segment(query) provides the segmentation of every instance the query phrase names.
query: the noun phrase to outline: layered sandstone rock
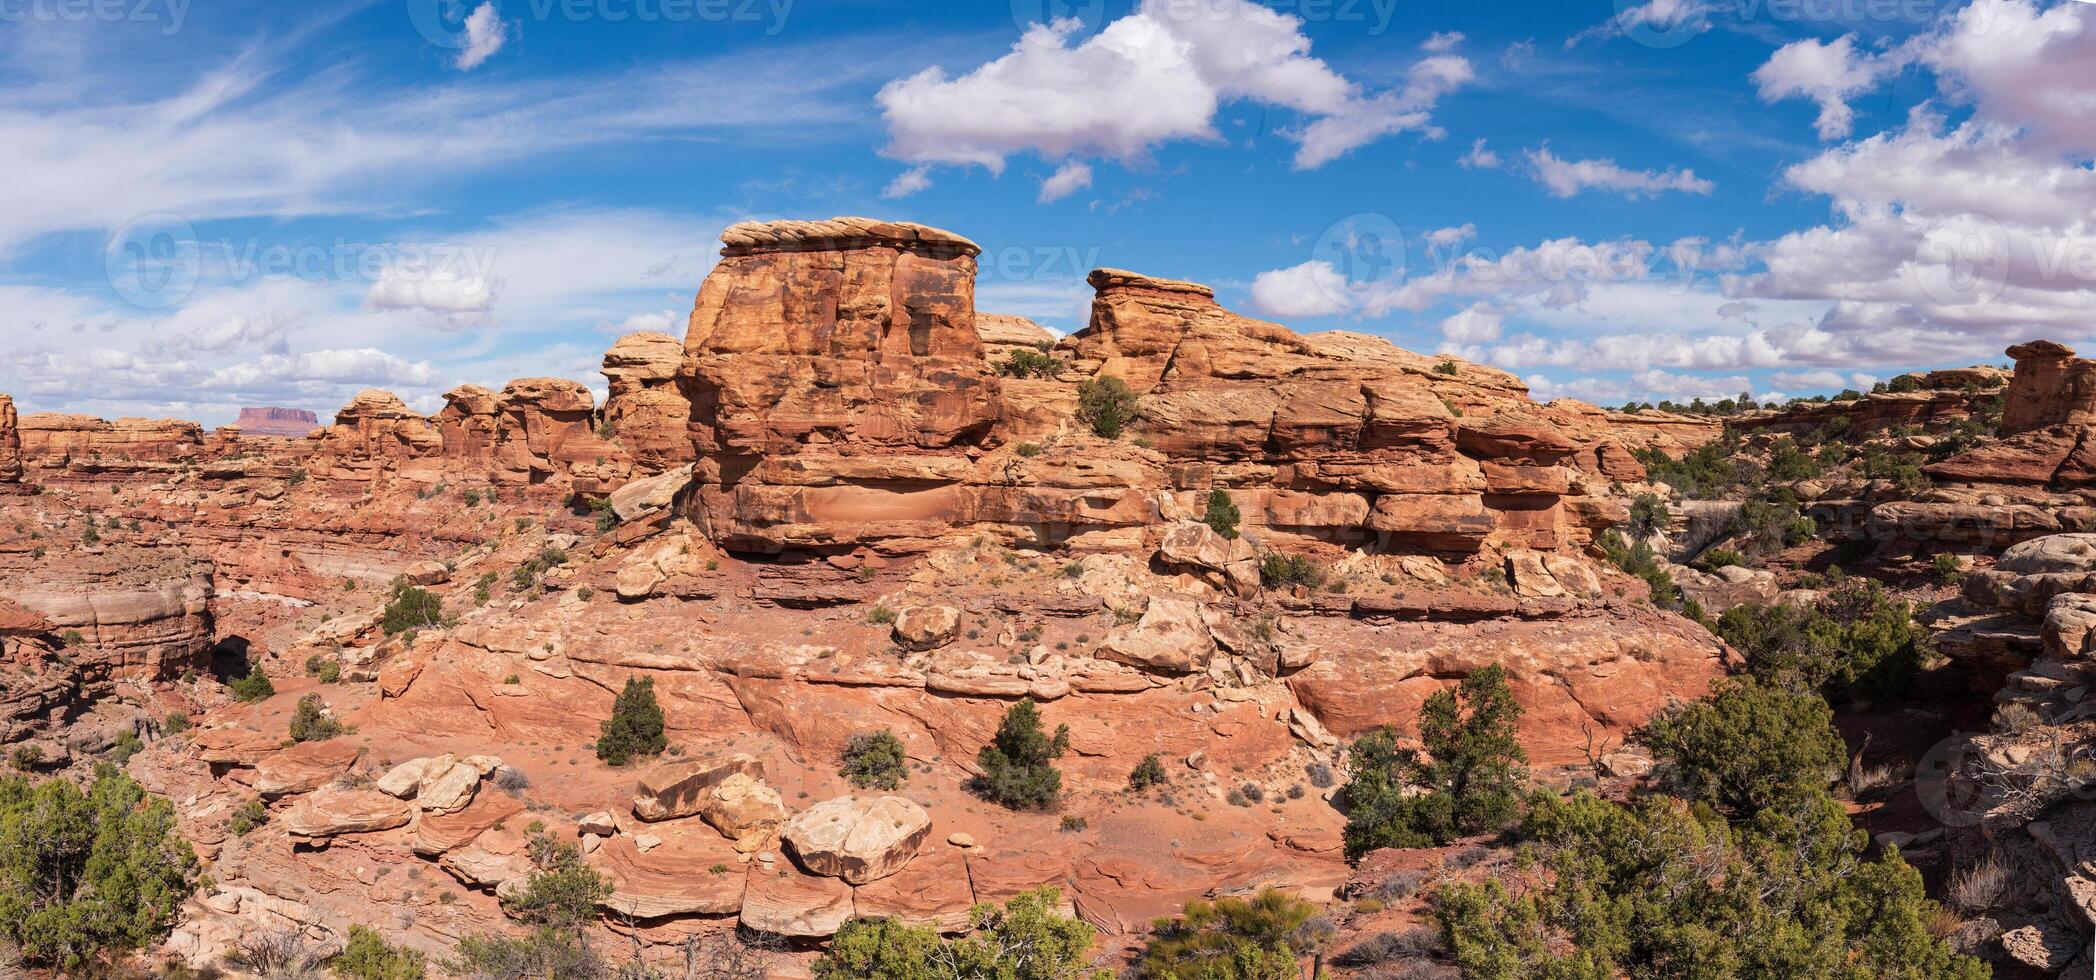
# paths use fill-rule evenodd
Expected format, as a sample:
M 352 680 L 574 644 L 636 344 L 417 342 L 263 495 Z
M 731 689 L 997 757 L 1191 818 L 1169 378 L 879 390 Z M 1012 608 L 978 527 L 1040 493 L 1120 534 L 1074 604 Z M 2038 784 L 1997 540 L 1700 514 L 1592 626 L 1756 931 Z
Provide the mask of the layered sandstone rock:
M 76 414 L 38 413 L 20 417 L 17 428 L 24 465 L 40 470 L 120 473 L 145 471 L 157 464 L 196 458 L 205 442 L 202 427 L 196 423 L 171 419 L 120 418 L 112 421 Z
M 78 641 L 69 655 L 82 670 L 84 681 L 96 685 L 115 680 L 162 680 L 205 667 L 205 655 L 214 640 L 210 602 L 214 587 L 211 565 L 184 554 L 122 544 L 74 553 L 63 561 L 40 561 L 31 556 L 0 554 L 0 597 L 33 612 L 51 625 L 52 631 Z
M 243 407 L 235 423 L 243 435 L 291 438 L 303 438 L 320 427 L 318 417 L 310 410 L 273 407 Z
M 695 455 L 688 427 L 692 407 L 676 383 L 684 352 L 683 343 L 668 334 L 642 332 L 621 337 L 605 355 L 602 372 L 609 382 L 609 393 L 603 416 L 618 445 L 632 455 L 636 467 L 643 473 L 658 473 L 692 461 Z
M 985 358 L 994 366 L 1003 364 L 1016 352 L 1024 350 L 1042 352 L 1052 349 L 1057 339 L 1056 335 L 1032 320 L 1021 316 L 978 312 L 976 316 L 977 329 L 983 345 Z
M 703 284 L 692 314 L 680 383 L 692 406 L 691 434 L 701 461 L 698 516 L 716 539 L 747 550 L 778 550 L 790 543 L 820 544 L 948 518 L 969 462 L 966 452 L 987 442 L 1003 410 L 1000 387 L 984 356 L 973 309 L 976 245 L 959 236 L 918 225 L 842 217 L 831 221 L 736 225 L 723 234 L 723 259 Z M 855 533 L 835 525 L 862 525 Z M 793 525 L 828 525 L 799 531 Z
M 885 796 L 873 798 L 844 797 L 820 803 L 788 820 L 783 831 L 784 843 L 803 867 L 814 874 L 838 877 L 853 885 L 864 885 L 898 872 L 915 857 L 930 832 L 931 819 L 917 804 L 899 797 Z
M 19 484 L 23 474 L 17 412 L 11 397 L 0 393 L 0 484 Z

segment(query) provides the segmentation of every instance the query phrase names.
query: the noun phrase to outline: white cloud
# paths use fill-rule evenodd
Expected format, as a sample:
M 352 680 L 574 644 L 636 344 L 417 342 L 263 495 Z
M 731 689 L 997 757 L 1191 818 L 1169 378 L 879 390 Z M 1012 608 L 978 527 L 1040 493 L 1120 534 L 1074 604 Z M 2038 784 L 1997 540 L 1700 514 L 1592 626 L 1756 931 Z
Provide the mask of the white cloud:
M 1546 147 L 1526 153 L 1535 177 L 1554 197 L 1571 197 L 1589 189 L 1598 189 L 1630 198 L 1651 197 L 1669 191 L 1706 195 L 1714 189 L 1714 183 L 1696 176 L 1693 170 L 1671 169 L 1662 171 L 1625 169 L 1611 159 L 1568 160 L 1557 157 Z
M 600 331 L 621 336 L 629 334 L 645 332 L 676 334 L 680 318 L 673 310 L 634 314 L 614 323 L 607 321 L 599 327 Z
M 1423 238 L 1428 244 L 1440 247 L 1451 247 L 1476 237 L 1477 229 L 1475 223 L 1465 223 L 1464 225 L 1437 229 L 1426 233 Z
M 1353 311 L 1347 280 L 1329 261 L 1312 260 L 1290 268 L 1262 272 L 1255 276 L 1251 289 L 1252 302 L 1257 309 L 1270 315 L 1296 317 L 1326 316 Z
M 1808 38 L 1783 46 L 1752 75 L 1762 101 L 1772 102 L 1791 97 L 1805 97 L 1817 102 L 1821 110 L 1815 128 L 1822 139 L 1846 138 L 1853 129 L 1854 113 L 1847 100 L 1876 86 L 1883 76 L 1897 67 L 1896 59 L 1869 56 L 1855 51 L 1853 35 L 1845 35 L 1830 43 Z
M 453 324 L 472 322 L 467 318 L 486 313 L 495 301 L 496 283 L 486 278 L 449 271 L 421 270 L 388 266 L 366 292 L 365 305 L 374 310 L 420 310 L 440 315 Z
M 1049 177 L 1042 182 L 1038 198 L 1038 203 L 1047 203 L 1062 199 L 1077 191 L 1091 186 L 1093 174 L 1090 165 L 1077 161 L 1071 161 L 1063 164 Z
M 1645 3 L 1628 6 L 1620 4 L 1616 17 L 1569 37 L 1564 45 L 1568 49 L 1588 40 L 1647 33 L 1666 39 L 1692 37 L 1706 32 L 1713 27 L 1709 15 L 1719 9 L 1717 4 L 1704 0 L 1649 0 Z
M 1502 159 L 1498 153 L 1487 148 L 1486 138 L 1478 138 L 1474 142 L 1470 150 L 1457 162 L 1466 169 L 1498 169 L 1502 164 Z
M 1030 26 L 1008 54 L 957 77 L 936 66 L 885 85 L 876 97 L 890 132 L 886 155 L 915 164 L 978 165 L 1000 174 L 1009 156 L 1030 150 L 1052 159 L 1080 157 L 1139 160 L 1167 141 L 1216 139 L 1213 120 L 1221 104 L 1245 99 L 1294 111 L 1310 121 L 1287 134 L 1301 143 L 1295 163 L 1311 169 L 1369 142 L 1402 130 L 1431 130 L 1429 114 L 1437 98 L 1473 77 L 1467 60 L 1444 52 L 1454 41 L 1441 35 L 1428 42 L 1440 48 L 1410 68 L 1398 91 L 1369 94 L 1313 56 L 1301 20 L 1244 0 L 1207 0 L 1192 13 L 1179 0 L 1144 0 L 1139 9 L 1080 40 L 1081 21 L 1071 18 Z
M 1454 49 L 1462 44 L 1466 39 L 1466 35 L 1460 32 L 1451 31 L 1449 32 L 1436 32 L 1421 44 L 1421 49 L 1430 52 L 1446 52 Z
M 1485 304 L 1480 303 L 1471 306 L 1456 314 L 1441 321 L 1440 330 L 1444 340 L 1450 344 L 1463 345 L 1475 345 L 1498 338 L 1502 328 L 1503 316 Z
M 502 49 L 508 39 L 510 27 L 501 20 L 499 11 L 494 2 L 484 2 L 471 12 L 464 23 L 465 42 L 453 65 L 461 71 L 469 71 L 479 66 Z
M 889 181 L 880 195 L 886 199 L 896 199 L 911 196 L 929 188 L 933 183 L 929 175 L 930 166 L 918 166 L 903 172 Z

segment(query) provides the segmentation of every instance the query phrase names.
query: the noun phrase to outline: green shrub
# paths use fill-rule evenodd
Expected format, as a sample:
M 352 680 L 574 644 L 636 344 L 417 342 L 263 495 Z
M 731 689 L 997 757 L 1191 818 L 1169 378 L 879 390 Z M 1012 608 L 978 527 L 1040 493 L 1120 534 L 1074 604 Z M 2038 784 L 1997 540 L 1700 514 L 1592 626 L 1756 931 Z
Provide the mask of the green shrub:
M 520 891 L 503 899 L 504 910 L 530 927 L 524 935 L 474 934 L 460 939 L 458 961 L 447 967 L 457 975 L 558 980 L 592 980 L 606 975 L 608 969 L 589 944 L 588 929 L 597 919 L 597 905 L 612 894 L 612 885 L 602 874 L 584 863 L 579 847 L 535 832 L 527 845 L 535 867 Z
M 1843 577 L 1811 605 L 1747 603 L 1730 609 L 1717 621 L 1716 632 L 1744 655 L 1749 672 L 1768 683 L 1798 691 L 1815 691 L 1848 698 L 1887 698 L 1903 695 L 1920 669 L 1927 631 L 1913 620 L 1912 605 L 1893 598 L 1875 580 Z
M 257 666 L 251 666 L 244 675 L 228 682 L 227 686 L 232 695 L 239 701 L 252 703 L 265 700 L 274 695 L 274 687 L 267 675 Z
M 114 766 L 99 764 L 86 792 L 69 779 L 54 777 L 34 784 L 20 777 L 0 777 L 0 937 L 18 948 L 26 962 L 71 975 L 101 974 L 125 953 L 146 947 L 166 936 L 203 879 L 196 854 L 177 832 L 173 808 L 163 799 L 151 796 Z
M 352 925 L 349 931 L 348 941 L 342 953 L 330 962 L 330 967 L 340 976 L 354 980 L 423 980 L 426 974 L 425 955 L 414 949 L 389 945 L 378 932 L 366 926 Z
M 1098 436 L 1109 439 L 1119 438 L 1126 425 L 1136 416 L 1137 396 L 1117 377 L 1101 375 L 1081 384 L 1078 390 L 1079 402 L 1076 416 Z
M 1238 526 L 1241 516 L 1239 509 L 1226 491 L 1218 488 L 1212 489 L 1207 500 L 1203 522 L 1226 539 L 1236 539 L 1239 535 Z
M 1326 574 L 1322 566 L 1306 556 L 1273 552 L 1269 552 L 1261 556 L 1260 568 L 1262 583 L 1269 588 L 1287 588 L 1301 584 L 1314 590 L 1323 584 Z
M 998 373 L 1004 376 L 1016 378 L 1054 378 L 1067 368 L 1067 363 L 1047 352 L 1022 348 L 1013 351 L 1009 358 L 997 366 Z
M 443 621 L 442 601 L 438 596 L 424 589 L 403 583 L 393 592 L 393 597 L 383 611 L 382 628 L 388 636 L 440 626 Z
M 1956 554 L 1946 552 L 1936 555 L 1932 563 L 1932 572 L 1940 583 L 1947 585 L 1955 585 L 1964 579 L 1963 565 Z
M 1300 959 L 1314 952 L 1333 933 L 1330 924 L 1321 918 L 1316 905 L 1270 888 L 1249 899 L 1226 897 L 1212 901 L 1197 899 L 1188 903 L 1182 916 L 1157 919 L 1136 967 L 1136 974 L 1146 980 L 1293 980 L 1301 975 Z
M 1638 494 L 1632 501 L 1628 525 L 1632 539 L 1640 540 L 1671 530 L 1673 518 L 1666 501 L 1657 494 Z
M 326 741 L 344 733 L 344 727 L 326 714 L 326 705 L 317 694 L 306 694 L 299 699 L 289 724 L 289 737 L 296 742 Z
M 1866 863 L 1867 835 L 1852 828 L 1839 802 L 1815 793 L 1733 828 L 1713 812 L 1652 794 L 1621 805 L 1583 791 L 1568 799 L 1544 795 L 1535 800 L 1522 831 L 1528 852 L 1548 871 L 1541 886 L 1514 894 L 1499 879 L 1444 885 L 1433 894 L 1433 908 L 1449 955 L 1465 977 L 1517 980 L 1532 978 L 1699 977 L 1895 978 L 1906 980 L 1984 980 L 1992 974 L 1978 960 L 1956 955 L 1930 929 L 1939 908 L 1925 897 L 1921 876 L 1894 853 Z
M 168 734 L 179 734 L 187 731 L 192 727 L 192 723 L 188 715 L 180 711 L 170 711 L 163 720 L 163 727 Z
M 1702 556 L 1702 563 L 1711 570 L 1731 566 L 1744 566 L 1747 562 L 1746 556 L 1737 551 L 1724 548 L 1712 548 Z
M 1460 374 L 1458 365 L 1452 360 L 1445 360 L 1435 365 L 1434 372 L 1445 375 L 1454 376 Z
M 892 625 L 896 620 L 899 614 L 885 606 L 877 606 L 868 613 L 868 622 L 875 625 Z
M 1051 886 L 1013 896 L 1002 908 L 985 902 L 971 910 L 969 934 L 953 939 L 944 938 L 931 928 L 907 925 L 889 918 L 852 918 L 843 923 L 826 953 L 813 964 L 814 980 L 1109 980 L 1111 973 L 1086 966 L 1097 933 L 1085 922 L 1057 914 L 1061 894 Z
M 1015 453 L 1022 458 L 1031 458 L 1036 457 L 1043 451 L 1043 447 L 1038 443 L 1030 442 L 1019 443 L 1015 448 Z
M 904 748 L 899 740 L 887 729 L 853 736 L 844 749 L 840 774 L 857 787 L 892 791 L 900 788 L 908 778 L 908 764 Z
M 1396 729 L 1388 726 L 1360 737 L 1351 749 L 1353 776 L 1345 791 L 1350 813 L 1344 836 L 1348 860 L 1356 860 L 1375 848 L 1444 845 L 1457 837 L 1500 830 L 1518 816 L 1519 793 L 1526 778 L 1526 754 L 1515 738 L 1521 710 L 1508 686 L 1504 669 L 1495 663 L 1473 672 L 1454 689 L 1440 690 L 1426 699 L 1419 712 L 1420 739 L 1425 755 L 1400 745 Z
M 266 824 L 269 819 L 269 813 L 263 801 L 259 798 L 251 798 L 234 810 L 229 821 L 229 830 L 236 835 L 244 836 Z
M 127 731 L 119 734 L 114 741 L 107 756 L 111 763 L 120 767 L 126 765 L 131 758 L 144 748 L 144 742 L 133 732 Z
M 1129 786 L 1131 790 L 1138 792 L 1166 782 L 1167 777 L 1158 754 L 1152 753 L 1144 757 L 1132 770 L 1129 777 Z
M 9 759 L 10 765 L 17 771 L 27 773 L 41 765 L 43 761 L 43 754 L 41 748 L 34 744 L 23 744 L 17 746 L 10 752 Z
M 1011 809 L 1045 809 L 1053 805 L 1060 796 L 1061 774 L 1051 763 L 1067 751 L 1069 740 L 1068 725 L 1059 726 L 1052 738 L 1043 731 L 1034 701 L 1027 697 L 1008 709 L 992 742 L 980 751 L 977 762 L 982 774 L 976 781 L 977 789 L 989 799 Z
M 1832 710 L 1819 694 L 1788 691 L 1748 679 L 1723 683 L 1711 696 L 1671 708 L 1650 722 L 1641 736 L 1686 797 L 1710 803 L 1736 819 L 1747 819 L 1770 807 L 1823 789 L 1837 777 L 1846 759 L 1846 747 L 1832 727 Z
M 304 664 L 304 668 L 307 674 L 316 678 L 323 684 L 339 683 L 341 672 L 340 663 L 333 658 L 320 654 L 315 654 L 308 657 Z
M 600 735 L 595 750 L 599 759 L 610 765 L 623 766 L 634 757 L 660 755 L 667 747 L 664 715 L 655 696 L 653 680 L 629 678 L 615 702 L 611 717 L 600 724 Z
M 1644 540 L 1628 541 L 1611 528 L 1602 534 L 1597 542 L 1609 562 L 1621 570 L 1639 578 L 1647 584 L 1654 604 L 1666 609 L 1684 609 L 1688 601 L 1685 594 L 1666 570 L 1659 565 L 1657 555 Z

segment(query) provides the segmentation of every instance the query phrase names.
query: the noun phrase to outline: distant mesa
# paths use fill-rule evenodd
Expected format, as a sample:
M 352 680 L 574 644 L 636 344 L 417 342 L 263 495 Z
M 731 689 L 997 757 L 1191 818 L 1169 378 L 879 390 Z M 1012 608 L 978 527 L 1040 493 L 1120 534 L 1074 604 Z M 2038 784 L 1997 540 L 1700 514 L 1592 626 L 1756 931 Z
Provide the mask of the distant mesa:
M 243 435 L 273 436 L 295 438 L 303 438 L 321 426 L 317 414 L 309 410 L 274 407 L 243 407 L 236 422 Z

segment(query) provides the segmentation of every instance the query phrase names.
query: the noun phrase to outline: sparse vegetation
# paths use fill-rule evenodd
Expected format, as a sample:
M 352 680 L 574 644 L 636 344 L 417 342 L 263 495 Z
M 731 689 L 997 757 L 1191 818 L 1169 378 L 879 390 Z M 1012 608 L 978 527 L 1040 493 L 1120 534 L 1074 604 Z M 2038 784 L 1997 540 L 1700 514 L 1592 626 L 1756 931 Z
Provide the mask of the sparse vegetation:
M 299 699 L 289 725 L 289 737 L 296 742 L 323 741 L 345 733 L 343 726 L 327 714 L 326 705 L 317 694 L 306 694 Z
M 1749 672 L 1767 682 L 1793 690 L 1816 691 L 1843 697 L 1897 697 L 1905 691 L 1920 668 L 1926 633 L 1913 619 L 1911 604 L 1891 597 L 1875 580 L 1845 576 L 1833 581 L 1815 604 L 1745 604 L 1726 611 L 1717 621 L 1716 632 L 1744 655 Z
M 815 980 L 1108 980 L 1110 973 L 1086 966 L 1096 931 L 1088 923 L 1056 913 L 1061 894 L 1051 886 L 1017 895 L 1001 907 L 986 903 L 972 909 L 970 932 L 950 940 L 928 927 L 912 926 L 888 918 L 855 918 L 845 921 L 826 953 L 812 967 Z
M 391 599 L 383 611 L 381 625 L 387 636 L 437 627 L 443 624 L 442 601 L 438 596 L 424 589 L 403 582 L 396 583 Z
M 265 700 L 274 695 L 274 687 L 268 676 L 257 666 L 250 666 L 245 674 L 227 683 L 228 690 L 237 700 L 251 703 Z
M 1260 567 L 1262 583 L 1269 588 L 1291 588 L 1300 584 L 1314 590 L 1325 584 L 1326 572 L 1322 565 L 1305 555 L 1269 552 L 1261 556 Z
M 1120 378 L 1101 375 L 1079 385 L 1077 418 L 1100 437 L 1108 439 L 1118 438 L 1128 423 L 1134 419 L 1137 409 L 1137 397 Z
M 1019 378 L 1054 378 L 1069 366 L 1063 360 L 1043 351 L 1021 348 L 1013 351 L 1009 358 L 997 365 L 998 373 L 1006 377 Z
M 664 715 L 655 695 L 653 678 L 629 678 L 615 701 L 611 717 L 600 724 L 600 736 L 594 748 L 598 758 L 609 765 L 624 766 L 636 756 L 660 755 L 667 747 Z
M 1147 980 L 1292 980 L 1302 975 L 1300 960 L 1327 942 L 1334 930 L 1315 905 L 1271 888 L 1249 899 L 1230 897 L 1189 902 L 1182 916 L 1159 919 L 1154 923 L 1151 937 L 1136 965 L 1136 975 Z
M 889 730 L 884 730 L 856 735 L 849 740 L 843 753 L 841 774 L 855 786 L 864 789 L 898 790 L 908 777 L 908 762 L 902 743 Z
M 377 931 L 362 925 L 351 925 L 344 951 L 328 965 L 339 975 L 350 980 L 423 980 L 426 974 L 426 958 L 420 951 L 388 944 Z
M 1158 754 L 1152 753 L 1144 757 L 1132 770 L 1129 777 L 1129 788 L 1137 793 L 1166 782 L 1167 778 Z
M 1496 663 L 1473 672 L 1456 687 L 1431 694 L 1420 709 L 1419 726 L 1424 755 L 1400 744 L 1398 730 L 1388 726 L 1360 737 L 1351 750 L 1353 777 L 1345 790 L 1350 810 L 1345 836 L 1346 854 L 1351 861 L 1378 847 L 1419 847 L 1445 844 L 1459 836 L 1499 830 L 1516 819 L 1527 756 L 1514 737 L 1521 710 L 1514 700 L 1503 669 Z
M 976 761 L 983 774 L 976 781 L 977 788 L 986 798 L 1012 809 L 1045 809 L 1055 804 L 1061 793 L 1061 773 L 1052 764 L 1067 751 L 1069 740 L 1068 725 L 1059 726 L 1052 738 L 1043 730 L 1034 700 L 1027 697 L 1008 709 L 992 742 L 981 750 Z
M 1211 489 L 1207 502 L 1203 522 L 1218 534 L 1227 539 L 1236 539 L 1239 535 L 1238 526 L 1241 516 L 1239 509 L 1226 491 L 1220 488 Z

